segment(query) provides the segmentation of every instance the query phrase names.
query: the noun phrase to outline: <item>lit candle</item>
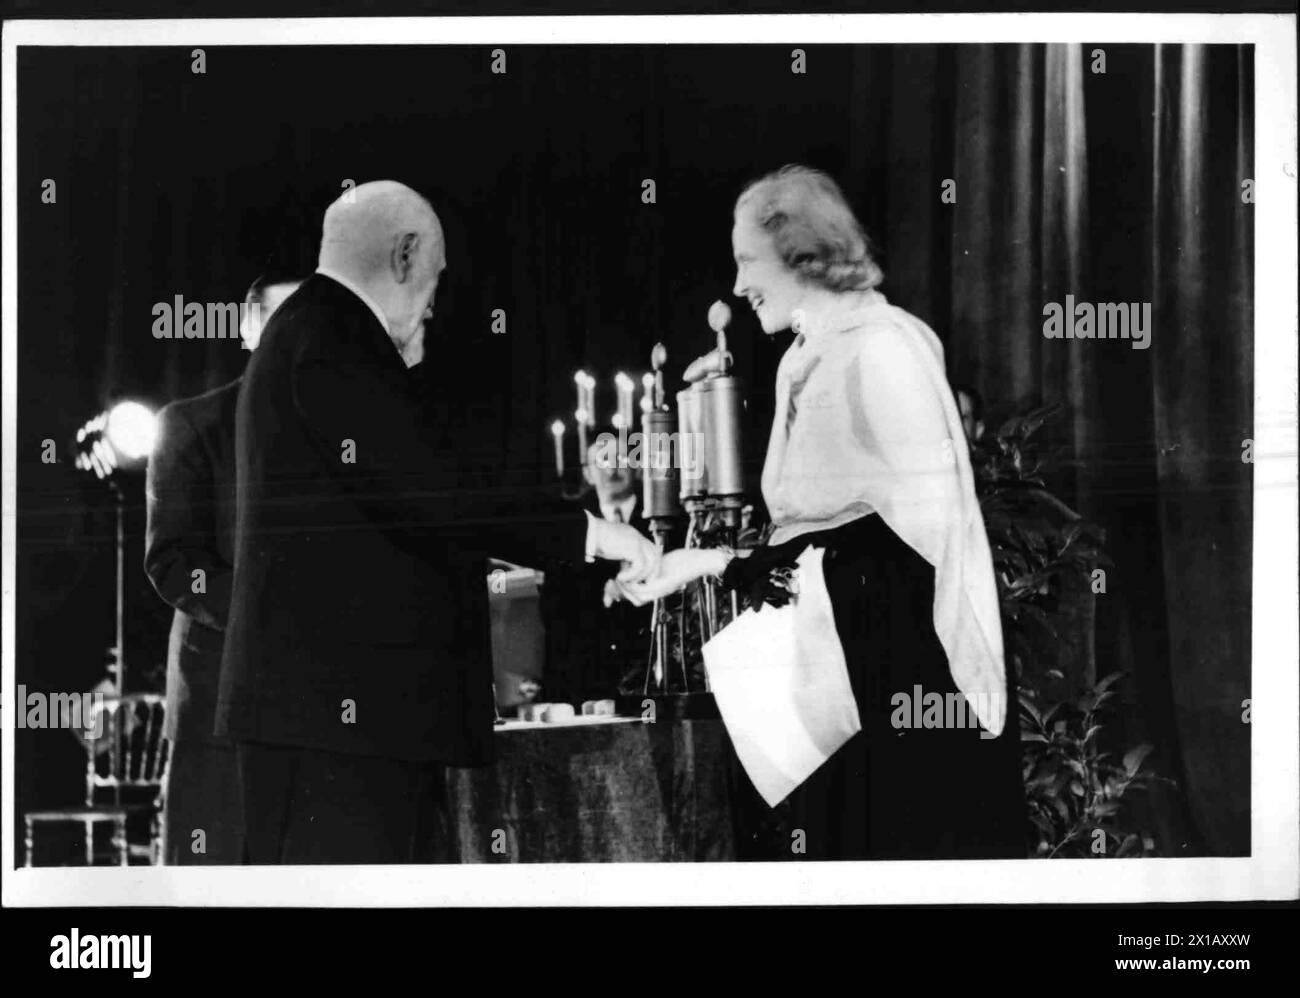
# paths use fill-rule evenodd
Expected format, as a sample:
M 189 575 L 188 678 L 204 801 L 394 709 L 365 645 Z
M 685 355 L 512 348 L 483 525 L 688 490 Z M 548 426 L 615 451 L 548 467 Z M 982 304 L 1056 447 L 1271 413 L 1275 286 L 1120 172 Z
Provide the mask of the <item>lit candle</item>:
M 656 343 L 652 349 L 651 356 L 651 362 L 655 384 L 654 403 L 656 407 L 664 405 L 663 367 L 667 359 L 666 347 L 661 343 Z
M 562 421 L 558 419 L 552 423 L 551 429 L 554 440 L 554 447 L 556 471 L 557 478 L 563 478 L 564 472 L 563 437 L 565 431 L 565 427 Z
M 655 378 L 652 373 L 647 373 L 642 376 L 643 395 L 641 401 L 641 408 L 643 413 L 647 413 L 654 410 L 654 396 Z
M 585 411 L 587 408 L 587 375 L 585 371 L 579 369 L 574 376 L 574 380 L 577 390 L 576 407 L 578 411 Z
M 586 394 L 583 408 L 586 414 L 586 419 L 588 428 L 594 428 L 596 424 L 595 413 L 596 412 L 594 391 L 596 382 L 594 377 L 584 373 Z
M 587 461 L 588 442 L 587 444 L 588 411 L 580 407 L 574 414 L 578 434 L 579 456 L 580 465 L 584 467 Z
M 618 426 L 622 431 L 619 435 L 619 445 L 618 450 L 620 463 L 620 467 L 624 467 L 627 456 L 627 431 L 631 429 L 633 418 L 633 401 L 634 385 L 631 379 L 624 372 L 618 372 L 615 377 L 618 402 Z
M 618 409 L 622 426 L 631 426 L 633 410 L 633 392 L 634 388 L 632 380 L 623 372 L 618 372 L 615 377 L 618 400 Z

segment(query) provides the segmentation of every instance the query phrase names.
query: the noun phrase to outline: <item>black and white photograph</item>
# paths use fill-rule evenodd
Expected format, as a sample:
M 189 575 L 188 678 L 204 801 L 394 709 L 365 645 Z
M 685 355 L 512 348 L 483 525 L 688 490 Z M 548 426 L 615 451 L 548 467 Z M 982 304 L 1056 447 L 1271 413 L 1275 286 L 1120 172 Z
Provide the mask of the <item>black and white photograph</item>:
M 8 22 L 4 30 L 3 456 L 3 888 L 6 905 L 349 906 L 1223 901 L 1295 899 L 1300 866 L 1296 500 L 1296 151 L 1294 15 L 965 15 Z

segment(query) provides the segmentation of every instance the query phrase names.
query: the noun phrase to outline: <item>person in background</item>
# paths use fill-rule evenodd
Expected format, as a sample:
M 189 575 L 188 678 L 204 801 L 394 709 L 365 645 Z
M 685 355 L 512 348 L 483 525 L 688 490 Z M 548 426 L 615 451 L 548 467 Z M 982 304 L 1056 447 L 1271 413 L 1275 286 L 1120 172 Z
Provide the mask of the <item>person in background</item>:
M 148 464 L 146 490 L 147 516 L 145 570 L 158 595 L 174 609 L 167 660 L 165 730 L 172 747 L 164 798 L 163 859 L 164 865 L 231 865 L 239 863 L 243 829 L 234 745 L 213 735 L 220 664 L 229 605 L 233 558 L 235 405 L 241 380 L 237 380 L 197 397 L 174 401 L 159 411 L 157 444 Z M 239 332 L 245 348 L 255 350 L 266 322 L 299 285 L 299 277 L 267 270 L 246 291 Z
M 972 447 L 979 443 L 985 433 L 985 426 L 983 420 L 983 400 L 977 391 L 965 384 L 955 383 L 952 388 L 959 412 L 964 433 L 968 442 Z
M 612 433 L 600 434 L 588 450 L 587 460 L 583 468 L 583 478 L 593 489 L 596 509 L 592 510 L 608 522 L 631 523 L 639 520 L 640 476 L 636 467 L 620 466 L 617 440 Z
M 539 699 L 580 705 L 584 700 L 611 698 L 621 693 L 640 692 L 644 683 L 649 645 L 650 610 L 629 605 L 615 588 L 618 566 L 606 561 L 549 572 L 543 591 L 542 611 L 546 626 L 546 663 Z M 589 448 L 582 475 L 592 489 L 582 501 L 586 513 L 609 524 L 626 524 L 644 533 L 647 527 L 641 514 L 640 475 L 636 467 L 619 467 L 616 438 L 611 433 L 599 435 Z

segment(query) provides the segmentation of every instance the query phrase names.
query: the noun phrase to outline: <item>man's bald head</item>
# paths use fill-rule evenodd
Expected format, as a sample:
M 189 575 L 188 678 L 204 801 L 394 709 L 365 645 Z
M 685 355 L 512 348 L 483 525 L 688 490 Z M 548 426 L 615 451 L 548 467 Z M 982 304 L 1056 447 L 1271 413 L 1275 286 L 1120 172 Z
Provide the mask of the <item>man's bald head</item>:
M 392 180 L 364 183 L 344 193 L 325 212 L 318 265 L 347 277 L 373 298 L 388 319 L 389 335 L 402 351 L 419 332 L 423 321 L 430 316 L 438 279 L 446 263 L 442 227 L 430 203 L 411 188 Z

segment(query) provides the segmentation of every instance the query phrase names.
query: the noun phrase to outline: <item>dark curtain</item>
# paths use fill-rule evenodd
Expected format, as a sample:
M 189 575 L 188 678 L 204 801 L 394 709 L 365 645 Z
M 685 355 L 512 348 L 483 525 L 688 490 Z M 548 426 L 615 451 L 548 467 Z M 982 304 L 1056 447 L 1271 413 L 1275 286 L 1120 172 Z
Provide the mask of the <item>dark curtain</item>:
M 1105 45 L 1105 73 L 1094 72 L 1097 45 L 827 46 L 807 49 L 807 73 L 794 75 L 788 46 L 509 47 L 507 76 L 492 76 L 488 48 L 207 49 L 207 74 L 192 74 L 190 49 L 23 51 L 19 64 L 19 185 L 20 254 L 18 680 L 39 688 L 84 689 L 96 681 L 111 634 L 112 524 L 101 493 L 69 469 L 39 463 L 42 439 L 65 443 L 91 413 L 123 394 L 158 403 L 220 385 L 241 371 L 246 355 L 232 342 L 154 342 L 149 331 L 154 301 L 236 301 L 270 254 L 313 266 L 320 215 L 348 179 L 400 178 L 430 193 L 446 225 L 450 252 L 425 368 L 446 419 L 498 480 L 524 489 L 548 480 L 551 420 L 574 409 L 572 371 L 584 366 L 601 380 L 600 408 L 611 409 L 613 372 L 642 373 L 655 340 L 668 343 L 671 376 L 712 345 L 704 313 L 735 281 L 728 240 L 733 200 L 744 182 L 790 161 L 815 165 L 838 177 L 883 254 L 889 298 L 929 322 L 946 342 L 951 373 L 976 385 L 996 418 L 1040 401 L 1068 402 L 1061 496 L 1106 528 L 1115 565 L 1097 607 L 1096 670 L 1130 672 L 1124 738 L 1153 740 L 1157 767 L 1181 783 L 1154 808 L 1165 854 L 1249 851 L 1249 728 L 1239 720 L 1249 689 L 1251 470 L 1239 457 L 1251 429 L 1251 209 L 1239 196 L 1251 168 L 1253 67 L 1249 48 Z M 1076 300 L 1153 303 L 1151 349 L 1113 341 L 1047 341 L 1042 334 L 1042 305 Z M 730 342 L 748 394 L 747 458 L 754 495 L 769 425 L 775 366 L 789 338 L 765 339 L 748 311 L 738 307 Z M 128 522 L 128 651 L 137 675 L 160 674 L 168 616 L 139 571 L 143 517 L 137 495 Z M 77 795 L 75 746 L 69 760 L 48 763 Z M 58 180 L 58 204 L 40 203 L 42 178 Z M 489 332 L 495 308 L 507 310 L 508 335 Z M 20 776 L 20 799 L 32 800 L 33 766 Z M 641 202 L 644 179 L 656 181 L 656 203 Z M 956 181 L 956 203 L 941 201 L 943 180 Z
M 1183 785 L 1186 810 L 1167 792 L 1157 814 L 1168 852 L 1249 854 L 1249 728 L 1241 719 L 1250 688 L 1251 468 L 1241 457 L 1253 427 L 1252 204 L 1242 201 L 1242 182 L 1252 176 L 1253 51 L 1233 46 L 1104 46 L 1105 72 L 1094 72 L 1101 46 L 1074 46 L 977 46 L 899 51 L 892 62 L 889 154 L 893 164 L 883 233 L 894 297 L 946 334 L 950 369 L 979 390 L 998 416 L 1053 400 L 1069 404 L 1062 489 L 1078 510 L 1105 527 L 1114 567 L 1098 600 L 1097 675 L 1123 668 L 1133 679 L 1126 735 L 1155 742 L 1157 767 Z M 1050 340 L 1043 336 L 1043 303 L 1064 303 L 1067 293 L 1079 301 L 1152 303 L 1151 347 L 1137 351 L 1124 341 Z M 957 203 L 941 204 L 938 194 L 944 179 L 956 180 Z M 912 127 L 918 117 L 933 124 L 930 134 Z
M 1157 52 L 1152 92 L 1153 138 L 1149 287 L 1156 312 L 1169 332 L 1153 358 L 1152 385 L 1159 519 L 1174 707 L 1184 752 L 1187 795 L 1207 844 L 1215 852 L 1249 853 L 1249 738 L 1243 708 L 1250 693 L 1252 528 L 1251 464 L 1243 463 L 1243 441 L 1253 436 L 1253 273 L 1252 206 L 1242 201 L 1242 183 L 1253 176 L 1253 62 L 1250 48 L 1162 47 Z

